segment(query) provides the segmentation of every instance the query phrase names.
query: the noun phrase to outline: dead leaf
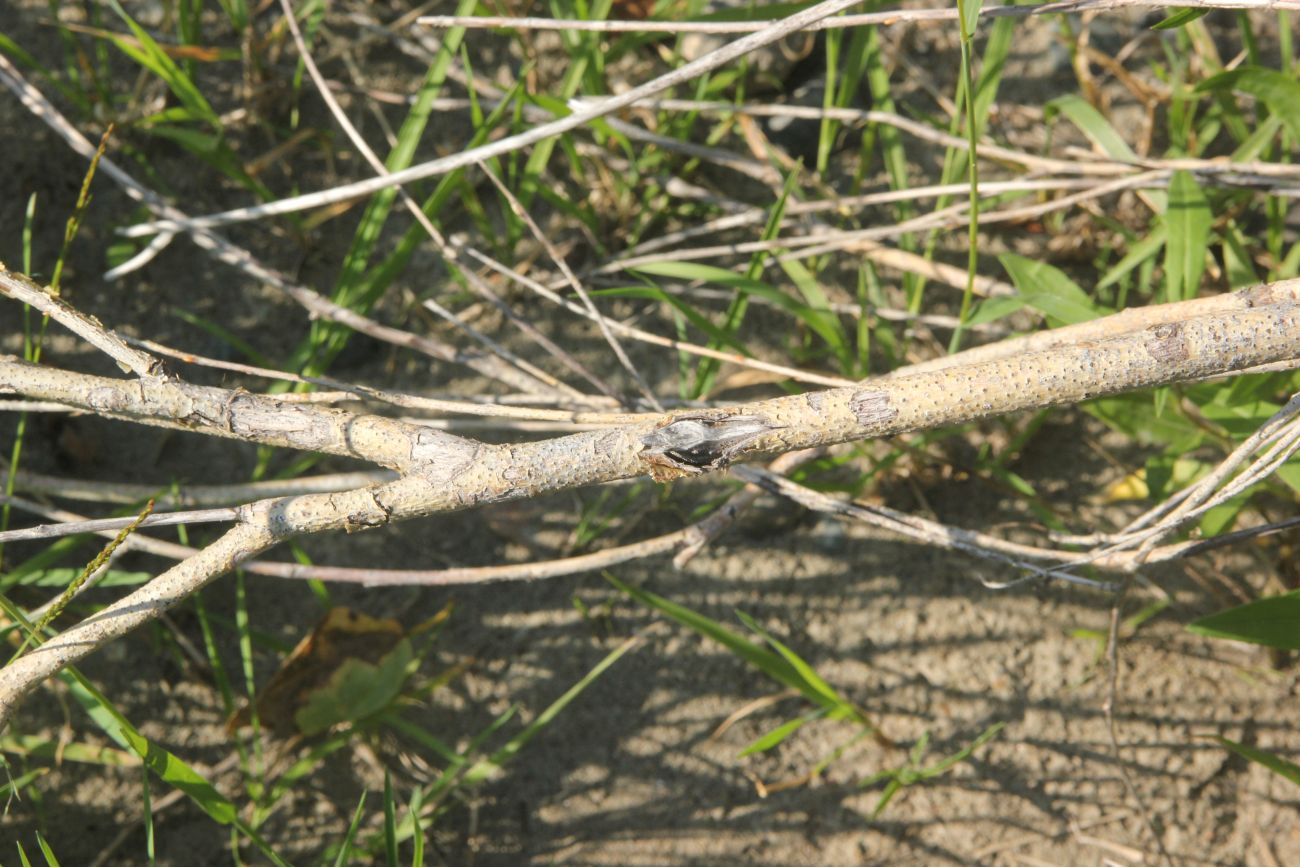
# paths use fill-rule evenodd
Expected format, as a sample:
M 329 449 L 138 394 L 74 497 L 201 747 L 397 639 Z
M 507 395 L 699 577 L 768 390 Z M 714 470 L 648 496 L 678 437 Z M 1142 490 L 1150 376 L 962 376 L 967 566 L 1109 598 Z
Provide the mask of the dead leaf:
M 313 700 L 314 695 L 329 686 L 332 678 L 350 661 L 379 666 L 405 637 L 405 631 L 395 619 L 376 619 L 344 607 L 335 607 L 330 610 L 312 632 L 295 647 L 255 699 L 260 724 L 279 735 L 286 736 L 297 731 L 296 714 Z M 246 705 L 227 722 L 228 733 L 251 724 L 252 708 Z

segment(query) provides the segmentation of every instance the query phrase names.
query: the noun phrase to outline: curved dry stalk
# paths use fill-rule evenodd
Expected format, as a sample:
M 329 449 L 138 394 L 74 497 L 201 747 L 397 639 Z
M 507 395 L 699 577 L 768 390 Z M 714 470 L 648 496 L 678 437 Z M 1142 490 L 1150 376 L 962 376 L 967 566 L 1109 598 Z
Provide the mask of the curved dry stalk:
M 274 545 L 281 539 L 266 522 L 245 522 L 236 525 L 219 539 L 107 608 L 50 639 L 0 670 L 0 723 L 6 722 L 22 698 L 39 684 L 95 649 L 125 635 L 192 595 L 212 580 L 230 571 L 240 562 Z
M 321 98 L 341 129 L 378 176 L 383 177 L 392 174 L 352 124 L 334 97 L 305 42 L 289 0 L 281 0 L 281 7 L 292 38 L 307 71 Z M 471 269 L 462 267 L 461 272 L 474 290 L 498 310 L 523 333 L 573 371 L 586 379 L 608 396 L 616 397 L 614 391 L 605 383 L 511 308 Z M 579 392 L 485 338 L 454 317 L 443 316 L 469 333 L 507 363 L 540 381 L 576 397 L 580 396 Z M 450 245 L 404 186 L 398 186 L 397 191 L 407 211 L 425 231 L 446 260 L 460 264 L 457 250 Z
M 198 523 L 231 522 L 239 516 L 234 508 L 215 508 L 203 510 L 191 510 L 151 514 L 143 520 L 134 517 L 95 519 L 76 522 L 40 525 L 18 529 L 0 531 L 0 543 L 55 538 L 84 533 L 96 533 L 121 530 L 127 527 L 156 527 Z
M 438 360 L 464 365 L 487 377 L 524 392 L 552 397 L 557 395 L 556 389 L 488 355 L 460 350 L 428 336 L 418 335 L 381 324 L 330 300 L 256 260 L 250 253 L 209 230 L 199 229 L 190 232 L 191 239 L 201 249 L 257 281 L 268 284 L 283 292 L 315 317 L 338 323 L 386 343 L 410 349 Z M 6 56 L 0 53 L 0 82 L 14 93 L 26 108 L 45 123 L 77 153 L 89 160 L 97 150 L 37 89 L 28 82 Z M 189 219 L 186 215 L 126 172 L 105 154 L 99 160 L 98 171 L 116 182 L 127 196 L 162 216 L 175 219 Z
M 166 486 L 124 483 L 120 481 L 98 482 L 50 476 L 19 469 L 14 481 L 15 491 L 77 501 L 125 505 L 139 503 L 154 497 L 157 510 L 176 508 L 211 508 L 243 504 L 257 499 L 346 490 L 391 480 L 396 476 L 390 471 L 352 472 L 222 485 L 181 485 L 170 491 Z M 5 462 L 0 462 L 0 475 L 4 475 L 8 467 Z
M 691 248 L 680 248 L 671 252 L 623 256 L 594 269 L 594 274 L 610 274 L 648 264 L 666 261 L 689 261 L 724 257 L 747 256 L 757 252 L 782 251 L 780 259 L 803 259 L 846 250 L 872 250 L 871 242 L 927 230 L 956 228 L 969 223 L 969 203 L 962 202 L 891 225 L 844 230 L 827 230 L 799 235 L 784 235 L 769 239 Z M 1081 192 L 1060 197 L 1040 204 L 1015 207 L 980 213 L 980 225 L 1022 221 L 1065 209 L 1078 203 L 1125 190 L 1160 186 L 1168 182 L 1168 173 L 1161 171 L 1152 171 L 1117 179 Z M 986 277 L 976 277 L 976 294 L 986 295 L 1007 294 L 1014 291 L 1009 285 Z M 908 270 L 942 268 L 913 254 Z M 966 271 L 959 269 L 949 279 L 961 273 L 960 286 L 965 288 Z
M 950 526 L 880 506 L 865 506 L 810 489 L 759 468 L 745 466 L 734 468 L 732 472 L 743 479 L 813 510 L 858 520 L 935 548 L 958 551 L 1029 573 L 1027 577 L 995 583 L 980 579 L 983 584 L 994 589 L 1004 589 L 1027 580 L 1052 577 L 1099 589 L 1114 590 L 1116 585 L 1078 576 L 1059 566 L 1050 568 L 1036 561 L 1053 561 L 1058 563 L 1076 556 L 1070 553 L 1009 542 L 987 534 Z
M 304 376 L 252 365 L 205 357 L 188 351 L 177 350 L 154 341 L 124 338 L 128 343 L 139 345 L 156 353 L 192 364 L 240 373 L 272 380 L 317 386 L 336 390 L 332 392 L 285 393 L 278 396 L 280 400 L 329 403 L 345 401 L 368 400 L 408 409 L 450 414 L 482 416 L 519 420 L 562 422 L 583 425 L 607 425 L 627 423 L 648 416 L 635 414 L 600 412 L 585 410 L 561 410 L 504 404 L 491 398 L 477 402 L 466 399 L 437 398 L 353 384 L 325 376 Z M 587 395 L 577 395 L 577 401 L 587 402 Z
M 610 328 L 622 335 L 648 344 L 660 346 L 694 355 L 732 363 L 745 367 L 777 374 L 797 382 L 834 386 L 850 385 L 852 381 L 841 377 L 816 373 L 747 357 L 739 353 L 715 349 L 659 335 L 610 319 L 606 319 Z M 542 297 L 584 318 L 592 319 L 592 314 L 580 305 L 562 297 L 543 284 L 484 257 L 483 263 L 533 291 Z M 469 256 L 476 256 L 471 250 Z
M 404 184 L 443 174 L 516 151 L 546 139 L 551 138 L 632 105 L 637 101 L 693 79 L 789 34 L 804 29 L 811 23 L 852 7 L 862 0 L 825 0 L 724 46 L 679 68 L 590 107 L 585 107 L 559 119 L 469 150 L 416 165 L 389 175 L 343 185 L 322 191 L 184 220 L 169 218 L 135 225 L 123 231 L 125 237 L 144 237 L 169 232 L 190 231 L 292 213 L 346 201 Z
M 429 15 L 416 18 L 417 25 L 442 29 L 456 27 L 469 28 L 611 33 L 686 33 L 719 34 L 750 33 L 771 25 L 773 21 L 738 21 L 730 22 L 635 20 L 576 20 L 539 17 Z M 1294 0 L 1118 0 L 1068 0 L 1032 6 L 994 6 L 981 8 L 981 18 L 1024 17 L 1064 13 L 1077 13 L 1125 8 L 1195 8 L 1243 10 L 1300 9 L 1300 3 Z M 891 26 L 901 24 L 956 21 L 959 11 L 954 7 L 932 9 L 901 9 L 828 18 L 803 27 L 806 32 L 867 26 Z
M 969 184 L 942 184 L 895 190 L 890 189 L 857 195 L 787 203 L 785 213 L 788 217 L 806 216 L 829 212 L 849 213 L 871 206 L 966 194 L 969 190 Z M 735 212 L 697 225 L 656 236 L 623 251 L 623 256 L 637 256 L 660 250 L 675 248 L 684 242 L 703 236 L 746 227 L 762 225 L 769 213 L 759 207 L 743 206 Z M 1011 192 L 1039 193 L 1070 189 L 1087 189 L 1096 185 L 1099 180 L 1091 178 L 1052 178 L 985 182 L 980 185 L 980 197 L 992 198 Z
M 590 317 L 596 324 L 621 365 L 629 373 L 650 406 L 660 412 L 664 411 L 662 406 L 611 330 L 607 318 L 600 314 L 583 285 L 519 200 L 485 163 L 480 163 L 478 167 L 505 199 L 512 211 L 528 227 L 530 232 L 543 247 L 549 257 L 563 275 L 567 283 L 581 299 Z

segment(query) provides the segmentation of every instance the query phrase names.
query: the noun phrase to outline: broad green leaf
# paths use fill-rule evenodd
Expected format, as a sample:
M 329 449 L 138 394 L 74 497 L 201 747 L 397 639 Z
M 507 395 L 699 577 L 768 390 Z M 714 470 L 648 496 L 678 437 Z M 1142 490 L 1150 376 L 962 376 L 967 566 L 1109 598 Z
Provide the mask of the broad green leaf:
M 409 639 L 404 638 L 376 664 L 353 658 L 347 659 L 331 676 L 327 684 L 312 693 L 304 705 L 294 715 L 295 723 L 303 734 L 310 736 L 340 723 L 358 722 L 375 714 L 389 706 L 400 694 L 411 671 L 414 653 Z
M 1234 90 L 1247 93 L 1264 102 L 1272 113 L 1281 118 L 1289 127 L 1294 137 L 1300 141 L 1300 83 L 1283 73 L 1276 70 L 1258 67 L 1245 67 L 1218 74 L 1200 83 L 1196 89 L 1199 93 L 1221 90 Z
M 1145 488 L 1142 497 L 1158 502 L 1202 477 L 1210 471 L 1210 465 L 1200 461 L 1184 458 L 1177 454 L 1166 454 L 1147 459 L 1145 467 Z
M 1023 303 L 1038 310 L 1054 320 L 1054 324 L 1071 324 L 1090 320 L 1109 311 L 1097 303 L 1060 270 L 1050 265 L 1014 254 L 1002 254 L 999 258 L 1018 289 Z
M 1270 401 L 1237 396 L 1231 399 L 1223 399 L 1228 389 L 1220 389 L 1213 400 L 1199 403 L 1200 412 L 1207 418 L 1217 423 L 1235 436 L 1243 438 L 1253 433 L 1280 409 L 1280 405 Z
M 1188 630 L 1201 635 L 1253 643 L 1290 650 L 1300 650 L 1300 590 L 1281 595 L 1265 598 L 1197 620 L 1187 626 Z
M 1190 173 L 1181 170 L 1174 173 L 1169 185 L 1167 209 L 1165 219 L 1167 238 L 1165 253 L 1166 292 L 1169 301 L 1193 299 L 1198 293 L 1208 250 L 1212 216 L 1208 200 Z
M 1257 763 L 1300 786 L 1300 766 L 1277 755 L 1236 742 L 1220 736 L 1214 736 L 1215 740 L 1225 747 L 1250 761 Z
M 1049 118 L 1056 113 L 1062 114 L 1084 133 L 1095 145 L 1112 158 L 1129 162 L 1137 162 L 1138 158 L 1136 154 L 1106 119 L 1089 103 L 1078 94 L 1069 94 L 1049 101 L 1046 106 L 1046 113 Z
M 1256 271 L 1254 262 L 1245 239 L 1240 228 L 1235 221 L 1229 221 L 1222 231 L 1224 268 L 1229 287 L 1233 290 L 1250 286 L 1260 282 L 1260 276 Z
M 1098 399 L 1086 402 L 1082 407 L 1114 429 L 1142 443 L 1160 443 L 1173 452 L 1187 452 L 1198 446 L 1207 436 L 1206 432 L 1179 413 L 1169 412 L 1157 413 L 1152 395 L 1139 393 Z
M 1230 530 L 1238 517 L 1250 500 L 1249 495 L 1241 495 L 1230 499 L 1223 503 L 1208 510 L 1201 518 L 1197 525 L 1203 538 L 1210 538 L 1219 535 Z
M 1027 302 L 1020 296 L 998 296 L 980 301 L 974 306 L 973 311 L 967 322 L 968 327 L 995 321 L 1005 317 L 1023 308 Z

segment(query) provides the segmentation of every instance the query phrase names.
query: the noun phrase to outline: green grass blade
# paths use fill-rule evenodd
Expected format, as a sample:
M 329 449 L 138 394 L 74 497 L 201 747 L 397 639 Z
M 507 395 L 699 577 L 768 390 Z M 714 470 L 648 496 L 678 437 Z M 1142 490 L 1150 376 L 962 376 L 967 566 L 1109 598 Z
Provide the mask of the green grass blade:
M 1167 242 L 1165 248 L 1166 297 L 1168 301 L 1188 300 L 1197 296 L 1205 267 L 1212 221 L 1212 215 L 1208 199 L 1190 173 L 1178 170 L 1172 177 L 1169 186 L 1166 216 Z
M 356 734 L 352 728 L 344 728 L 320 743 L 316 744 L 304 755 L 299 758 L 283 773 L 279 775 L 268 789 L 267 795 L 259 805 L 264 811 L 272 807 L 301 781 L 305 779 L 320 766 L 325 758 L 342 748 L 351 745 Z
M 1225 747 L 1250 761 L 1261 765 L 1290 781 L 1300 787 L 1300 766 L 1271 753 L 1254 748 L 1228 739 L 1221 736 L 1214 736 L 1215 740 Z
M 608 296 L 613 297 L 638 298 L 658 301 L 673 308 L 688 320 L 694 326 L 709 337 L 717 347 L 727 347 L 747 356 L 749 354 L 744 344 L 733 334 L 727 332 L 716 326 L 684 301 L 654 285 L 644 286 L 616 287 L 608 289 L 588 291 L 594 297 Z
M 412 867 L 424 867 L 424 834 L 421 826 L 420 815 L 423 806 L 421 789 L 417 786 L 412 793 L 407 813 L 409 821 L 413 828 L 413 840 Z
M 47 867 L 59 867 L 59 862 L 52 849 L 39 831 L 36 834 L 37 843 L 46 861 Z
M 622 592 L 655 609 L 681 624 L 721 644 L 734 654 L 782 684 L 801 691 L 806 685 L 796 670 L 778 655 L 754 643 L 732 631 L 716 621 L 647 591 L 627 585 L 605 572 L 606 579 Z
M 139 44 L 133 44 L 125 39 L 113 38 L 114 45 L 138 64 L 159 77 L 194 118 L 206 122 L 215 130 L 220 130 L 222 125 L 219 117 L 193 81 L 162 49 L 153 38 L 130 17 L 117 0 L 110 0 L 109 5 L 130 30 Z
M 344 837 L 339 846 L 338 854 L 334 862 L 334 867 L 345 867 L 351 853 L 353 841 L 360 826 L 364 813 L 364 809 L 367 793 L 363 790 L 352 818 Z
M 1050 101 L 1046 107 L 1046 116 L 1050 117 L 1057 113 L 1066 117 L 1088 138 L 1105 153 L 1115 159 L 1131 162 L 1138 162 L 1138 156 L 1100 112 L 1082 97 L 1076 94 L 1069 94 Z
M 510 760 L 530 741 L 548 725 L 595 680 L 638 643 L 638 636 L 633 636 L 607 655 L 583 677 L 537 716 L 535 720 L 487 759 L 477 763 L 466 772 L 464 780 L 468 785 L 482 781 Z
M 395 800 L 390 774 L 385 769 L 383 796 L 385 860 L 386 867 L 398 867 L 398 857 Z
M 957 752 L 928 767 L 921 769 L 918 773 L 918 779 L 928 779 L 941 775 L 970 756 L 979 748 L 996 736 L 1005 726 L 1006 722 L 998 722 L 988 727 L 972 742 Z
M 844 353 L 847 358 L 847 347 L 842 328 L 836 316 L 828 309 L 819 309 L 800 303 L 775 287 L 748 275 L 741 275 L 723 268 L 699 263 L 666 261 L 645 263 L 636 267 L 636 272 L 690 281 L 703 281 L 732 288 L 744 295 L 757 295 L 802 321 L 836 351 L 837 357 Z M 808 292 L 826 306 L 830 305 L 820 289 L 807 288 Z M 802 273 L 809 280 L 815 282 L 809 273 L 796 263 L 787 273 Z M 734 338 L 727 342 L 735 344 Z
M 148 864 L 152 867 L 156 862 L 152 801 L 149 768 L 141 768 L 142 805 L 143 821 L 146 840 L 146 851 Z
M 777 746 L 808 722 L 825 715 L 819 710 L 784 723 L 775 729 L 763 735 L 745 747 L 738 755 L 744 757 L 769 750 Z
M 120 732 L 128 745 L 140 756 L 146 767 L 166 783 L 182 791 L 208 816 L 221 825 L 230 825 L 238 819 L 238 811 L 234 803 L 222 795 L 203 777 L 171 752 L 147 739 L 130 727 L 123 727 Z
M 4 778 L 5 782 L 0 785 L 0 795 L 6 802 L 10 799 L 19 797 L 18 793 L 22 791 L 27 785 L 50 772 L 50 768 L 39 767 L 17 777 L 13 777 L 6 773 Z M 7 772 L 9 770 L 7 761 L 4 766 Z
M 1045 263 L 1014 254 L 1002 254 L 999 259 L 1019 291 L 1023 303 L 1038 310 L 1046 315 L 1054 326 L 1088 321 L 1111 311 L 1095 301 L 1059 269 Z
M 0 752 L 45 759 L 54 759 L 110 767 L 138 767 L 141 763 L 135 753 L 90 743 L 53 741 L 37 735 L 11 735 L 0 736 Z
M 1195 621 L 1186 627 L 1189 631 L 1203 636 L 1249 642 L 1283 649 L 1300 650 L 1300 590 L 1282 595 L 1264 598 Z
M 1211 10 L 1207 8 L 1184 8 L 1172 11 L 1161 21 L 1152 26 L 1151 30 L 1170 30 L 1180 28 L 1206 15 Z
M 1167 227 L 1161 224 L 1154 227 L 1146 237 L 1129 247 L 1129 252 L 1103 276 L 1095 287 L 1099 291 L 1117 283 L 1139 266 L 1155 257 L 1167 241 Z
M 1300 142 L 1300 83 L 1282 72 L 1266 68 L 1251 67 L 1236 69 L 1216 75 L 1200 83 L 1195 90 L 1199 92 L 1210 92 L 1224 90 L 1237 90 L 1254 96 L 1265 103 L 1271 112 L 1281 118 L 1288 126 L 1296 141 Z
M 753 618 L 741 611 L 735 611 L 736 615 L 746 627 L 761 637 L 774 648 L 801 679 L 800 691 L 817 703 L 829 708 L 842 708 L 850 706 L 810 665 L 791 649 L 760 626 Z
M 780 265 L 803 296 L 808 306 L 797 308 L 796 315 L 828 345 L 835 356 L 843 373 L 851 373 L 854 368 L 855 362 L 849 343 L 849 339 L 839 318 L 830 308 L 830 303 L 816 276 L 797 260 L 780 260 Z
M 390 188 L 377 193 L 368 203 L 344 260 L 333 298 L 336 303 L 356 309 L 368 309 L 387 285 L 365 280 L 365 273 L 397 196 L 397 190 Z M 464 35 L 464 28 L 451 28 L 444 34 L 441 48 L 429 67 L 412 105 L 396 137 L 396 143 L 385 161 L 386 170 L 393 172 L 409 167 L 433 113 L 434 101 L 440 93 Z M 307 340 L 296 352 L 291 366 L 304 370 L 309 375 L 321 375 L 346 343 L 351 331 L 345 327 L 325 322 L 316 322 Z M 455 14 L 470 15 L 477 0 L 459 0 Z

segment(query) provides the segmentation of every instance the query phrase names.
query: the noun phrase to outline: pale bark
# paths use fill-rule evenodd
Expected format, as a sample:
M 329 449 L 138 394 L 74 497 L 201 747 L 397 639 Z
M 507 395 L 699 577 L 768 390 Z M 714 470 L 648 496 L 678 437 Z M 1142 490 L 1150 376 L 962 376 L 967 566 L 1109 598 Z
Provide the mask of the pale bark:
M 72 627 L 0 671 L 0 719 L 5 719 L 24 694 L 65 666 L 140 625 L 244 560 L 292 536 L 335 530 L 358 531 L 402 520 L 646 474 L 665 479 L 719 470 L 737 461 L 854 440 L 887 436 L 1243 370 L 1300 357 L 1300 280 L 1291 280 L 1221 296 L 1120 315 L 1019 344 L 1008 356 L 986 349 L 954 356 L 944 368 L 906 373 L 853 385 L 713 410 L 669 413 L 646 420 L 534 442 L 494 446 L 385 417 L 280 400 L 243 391 L 191 385 L 161 373 L 156 365 L 142 365 L 144 374 L 132 379 L 110 379 L 0 358 L 0 392 L 53 401 L 114 418 L 283 447 L 351 456 L 399 471 L 398 478 L 351 490 L 266 499 L 238 509 L 239 521 L 225 536 L 85 622 Z M 31 282 L 0 271 L 0 290 L 12 296 L 31 291 Z M 126 345 L 98 323 L 81 316 L 76 322 L 89 322 L 99 345 Z

